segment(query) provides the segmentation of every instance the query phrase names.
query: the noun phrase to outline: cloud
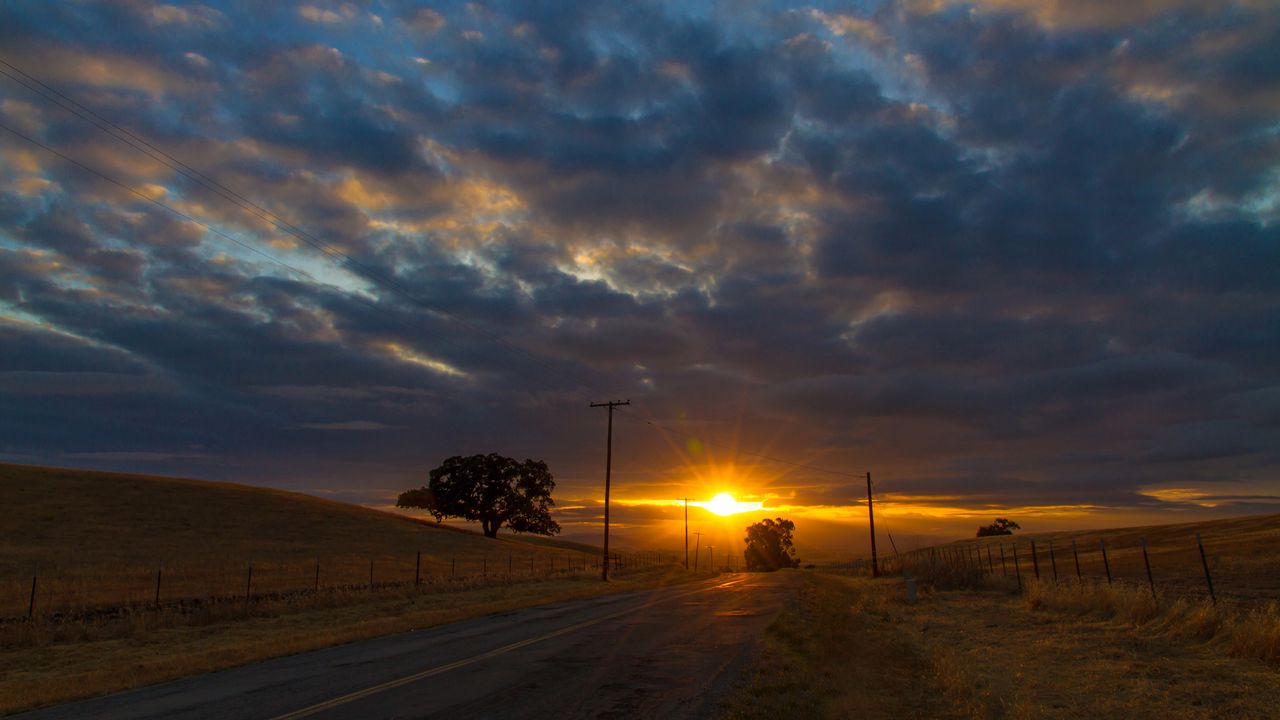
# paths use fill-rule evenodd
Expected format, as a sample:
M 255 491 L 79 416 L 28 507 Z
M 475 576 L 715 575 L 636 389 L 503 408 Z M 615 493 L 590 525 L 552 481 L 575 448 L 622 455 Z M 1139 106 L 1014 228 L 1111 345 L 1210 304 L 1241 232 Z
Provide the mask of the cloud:
M 0 373 L 0 394 L 38 396 L 68 395 L 73 396 L 127 394 L 132 395 L 171 392 L 174 388 L 172 383 L 162 378 L 95 372 L 61 372 L 13 371 Z
M 325 423 L 306 423 L 296 426 L 300 428 L 319 430 L 344 431 L 365 432 L 375 431 L 387 429 L 389 426 L 379 422 L 359 420 L 348 421 Z
M 636 414 L 618 416 L 618 490 L 625 501 L 697 493 L 740 448 L 738 478 L 801 504 L 848 507 L 858 489 L 809 470 L 746 460 L 752 449 L 820 466 L 873 467 L 901 506 L 913 495 L 963 505 L 1087 506 L 1147 509 L 1161 502 L 1137 491 L 1176 466 L 1187 487 L 1275 481 L 1280 354 L 1276 220 L 1275 61 L 1280 15 L 1265 5 L 1241 2 L 1229 10 L 1169 2 L 1065 4 L 994 0 L 885 7 L 872 13 L 598 3 L 570 8 L 553 2 L 390 10 L 381 30 L 347 33 L 342 23 L 379 24 L 357 5 L 309 3 L 243 11 L 145 3 L 4 6 L 0 19 L 5 58 L 203 174 L 148 156 L 14 84 L 0 107 L 4 122 L 235 239 L 230 241 L 6 134 L 0 135 L 0 374 L 0 451 L 11 457 L 60 458 L 231 477 L 352 493 L 397 486 L 449 454 L 496 451 L 551 460 L 566 497 L 590 498 L 599 484 L 602 419 L 587 402 L 631 396 Z M 658 527 L 662 508 L 633 510 L 635 526 Z M 670 438 L 637 417 L 679 427 Z
M 448 24 L 446 18 L 433 8 L 423 7 L 414 10 L 404 17 L 405 24 L 414 31 L 428 36 L 433 35 L 442 29 Z

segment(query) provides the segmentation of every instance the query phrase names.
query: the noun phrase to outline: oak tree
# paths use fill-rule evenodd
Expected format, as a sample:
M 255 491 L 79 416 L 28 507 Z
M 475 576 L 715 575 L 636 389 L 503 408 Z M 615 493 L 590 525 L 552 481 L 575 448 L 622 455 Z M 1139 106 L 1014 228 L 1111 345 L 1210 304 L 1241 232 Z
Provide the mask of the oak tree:
M 485 536 L 493 538 L 504 524 L 517 533 L 552 535 L 559 533 L 561 527 L 549 514 L 554 503 L 551 494 L 556 484 L 545 462 L 529 459 L 523 462 L 496 454 L 450 457 L 429 473 L 429 481 L 426 486 L 406 491 L 398 497 L 396 507 L 425 508 L 439 521 L 445 518 L 459 518 L 480 523 Z
M 1021 529 L 1017 523 L 1003 518 L 997 518 L 992 524 L 978 528 L 977 537 L 1012 535 L 1014 529 Z

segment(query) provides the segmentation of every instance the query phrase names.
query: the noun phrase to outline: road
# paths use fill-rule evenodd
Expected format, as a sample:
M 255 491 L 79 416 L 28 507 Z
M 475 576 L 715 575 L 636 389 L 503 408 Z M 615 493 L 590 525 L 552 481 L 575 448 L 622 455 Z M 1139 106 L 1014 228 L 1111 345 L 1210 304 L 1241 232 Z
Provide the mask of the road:
M 390 718 L 700 718 L 713 714 L 717 703 L 751 661 L 756 640 L 793 595 L 800 578 L 790 572 L 764 575 L 730 574 L 708 581 L 543 606 L 301 654 L 15 716 L 27 720 L 86 718 L 191 720 L 199 718 L 284 720 L 303 717 L 318 720 Z

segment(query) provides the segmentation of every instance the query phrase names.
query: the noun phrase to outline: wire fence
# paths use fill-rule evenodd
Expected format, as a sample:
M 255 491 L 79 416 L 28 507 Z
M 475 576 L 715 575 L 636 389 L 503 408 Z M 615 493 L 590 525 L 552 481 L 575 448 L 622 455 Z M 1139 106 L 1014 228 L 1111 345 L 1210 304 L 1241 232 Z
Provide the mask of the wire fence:
M 1271 539 L 1261 543 L 1231 536 L 1216 542 L 1197 533 L 1175 534 L 1164 532 L 1150 543 L 1147 536 L 1130 534 L 1111 540 L 1096 533 L 1058 534 L 1051 538 L 1026 539 L 1002 536 L 917 549 L 879 559 L 878 574 L 923 577 L 949 576 L 963 586 L 965 578 L 985 579 L 1000 575 L 1020 590 L 1031 581 L 1086 582 L 1145 587 L 1158 601 L 1162 597 L 1196 599 L 1254 608 L 1280 599 L 1280 550 Z M 873 575 L 873 563 L 868 557 L 817 568 L 829 572 Z
M 402 591 L 409 587 L 425 592 L 439 592 L 488 585 L 572 578 L 600 573 L 601 554 L 573 551 L 526 553 L 505 553 L 440 556 L 419 552 L 412 555 L 350 556 L 306 560 L 229 562 L 215 565 L 178 562 L 114 568 L 34 568 L 29 576 L 0 578 L 0 622 L 106 616 L 142 609 L 193 609 L 212 604 L 255 603 L 331 593 Z M 611 573 L 677 563 L 674 555 L 655 551 L 610 553 Z

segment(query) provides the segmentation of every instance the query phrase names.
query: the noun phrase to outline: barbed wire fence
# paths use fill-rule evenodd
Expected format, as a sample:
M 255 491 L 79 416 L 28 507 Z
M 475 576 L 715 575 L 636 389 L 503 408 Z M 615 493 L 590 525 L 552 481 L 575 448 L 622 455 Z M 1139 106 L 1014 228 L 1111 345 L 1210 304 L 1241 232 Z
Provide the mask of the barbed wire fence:
M 413 556 L 337 557 L 296 560 L 247 561 L 213 566 L 178 562 L 110 568 L 33 568 L 29 576 L 0 579 L 0 622 L 7 623 L 49 619 L 102 618 L 149 609 L 160 610 L 195 611 L 208 606 L 238 603 L 249 605 L 334 594 L 404 592 L 446 592 L 485 586 L 593 576 L 601 570 L 602 554 L 582 552 L 462 554 L 442 556 L 417 551 Z M 611 569 L 622 572 L 678 565 L 676 553 L 662 551 L 610 552 Z
M 1280 599 L 1280 568 L 1275 567 L 1275 554 L 1251 552 L 1249 546 L 1235 541 L 1216 546 L 1198 533 L 1162 537 L 1158 544 L 1149 543 L 1146 535 L 1116 541 L 1085 532 L 1077 536 L 1059 535 L 1051 539 L 999 536 L 919 548 L 879 558 L 879 574 L 912 577 L 927 585 L 955 588 L 974 588 L 999 583 L 1021 593 L 1034 581 L 1055 583 L 1090 583 L 1127 588 L 1145 588 L 1156 602 L 1175 599 L 1201 600 L 1238 607 L 1255 608 Z M 817 571 L 872 576 L 871 559 L 861 557 L 847 562 L 814 566 Z

